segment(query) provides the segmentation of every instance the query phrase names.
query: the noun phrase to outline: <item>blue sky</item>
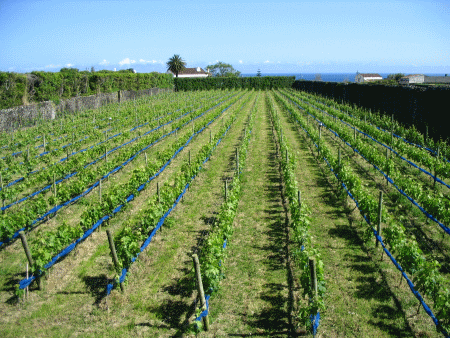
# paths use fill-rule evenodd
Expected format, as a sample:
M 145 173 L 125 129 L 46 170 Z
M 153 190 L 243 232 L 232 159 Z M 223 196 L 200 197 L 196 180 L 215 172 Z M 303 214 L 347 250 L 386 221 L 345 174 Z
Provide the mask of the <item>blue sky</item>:
M 29 72 L 34 70 L 57 71 L 63 67 L 73 67 L 83 70 L 93 67 L 97 70 L 133 68 L 140 72 L 165 71 L 167 59 L 178 53 L 187 63 L 188 67 L 205 66 L 220 61 L 232 64 L 234 68 L 244 73 L 252 73 L 259 69 L 264 73 L 276 73 L 361 72 L 450 73 L 450 1 L 326 1 L 298 2 L 184 1 L 165 0 L 161 1 L 19 1 L 1 0 L 0 5 L 0 71 Z

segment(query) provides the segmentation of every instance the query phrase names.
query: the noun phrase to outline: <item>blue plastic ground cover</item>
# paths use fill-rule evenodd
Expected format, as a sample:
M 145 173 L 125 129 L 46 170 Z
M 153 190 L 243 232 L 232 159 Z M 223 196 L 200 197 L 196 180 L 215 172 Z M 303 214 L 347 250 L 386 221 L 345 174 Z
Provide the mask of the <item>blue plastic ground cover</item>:
M 102 222 L 106 220 L 111 216 L 106 215 L 96 222 L 91 228 L 86 231 L 82 237 L 64 249 L 57 255 L 46 265 L 43 267 L 47 268 L 51 267 L 58 259 L 66 255 L 74 249 L 76 245 L 89 236 Z M 149 182 L 159 175 L 167 166 L 174 157 L 192 140 L 194 136 L 202 132 L 206 128 L 203 127 L 188 139 L 188 140 L 183 146 L 179 148 L 167 163 L 153 176 L 146 182 Z M 19 283 L 19 288 L 22 289 L 30 285 L 36 277 L 34 275 L 29 278 L 21 280 Z M 155 229 L 152 234 L 144 243 L 145 247 L 142 248 L 141 252 L 150 243 L 151 239 L 156 231 Z M 123 269 L 120 279 L 121 283 L 125 279 L 126 269 Z M 124 204 L 122 204 L 114 209 L 113 214 L 114 214 L 120 211 Z M 228 109 L 231 105 L 226 108 L 212 120 L 212 121 L 218 118 L 224 111 Z M 127 197 L 127 202 L 131 201 L 134 197 L 133 194 Z M 208 111 L 214 108 L 215 106 L 206 111 L 200 115 L 191 120 L 192 121 L 204 114 Z M 111 291 L 113 287 L 108 284 L 107 290 Z M 99 184 L 98 180 L 94 185 L 89 191 Z M 167 216 L 174 207 L 174 206 L 165 214 L 167 218 Z M 176 129 L 171 132 L 165 135 L 164 137 L 171 134 L 175 132 Z M 182 196 L 181 194 L 175 203 L 178 203 Z M 19 232 L 26 228 L 23 228 L 16 233 L 17 237 Z M 189 184 L 185 188 L 182 194 L 184 194 Z M 131 260 L 134 262 L 137 256 Z M 109 174 L 109 173 L 103 177 L 106 178 Z M 227 132 L 230 127 L 229 126 L 225 132 Z M 0 246 L 4 243 L 1 241 Z M 144 150 L 149 147 L 148 145 Z M 159 226 L 160 227 L 164 219 Z M 196 178 L 194 176 L 192 179 Z M 56 207 L 52 209 L 53 211 Z M 184 124 L 183 125 L 187 124 L 188 122 Z
M 387 181 L 390 183 L 403 195 L 414 205 L 419 208 L 419 209 L 424 215 L 438 224 L 446 233 L 450 235 L 450 228 L 445 225 L 438 220 L 432 215 L 429 213 L 412 198 L 408 195 L 400 188 L 394 183 L 392 179 L 379 168 L 374 164 L 373 164 L 366 158 L 355 148 L 350 144 L 340 138 L 339 134 L 332 130 L 333 129 L 328 128 L 328 130 L 335 134 L 339 138 L 356 152 L 370 164 L 382 174 L 386 177 Z M 381 143 L 374 139 L 369 135 L 363 132 L 359 131 L 361 133 L 369 137 L 381 145 L 389 149 L 395 153 L 404 160 L 408 162 L 415 167 L 428 174 L 433 177 L 435 177 L 429 173 L 425 170 L 417 166 L 413 163 L 405 159 L 399 155 L 391 148 Z M 445 182 L 443 182 L 438 178 L 436 178 L 436 181 L 441 183 L 446 186 L 450 188 Z M 326 128 L 326 125 L 315 117 L 316 116 L 309 114 L 319 122 L 321 122 Z M 293 113 L 288 110 L 291 114 Z
M 132 258 L 130 263 L 128 267 L 123 269 L 121 274 L 119 278 L 119 282 L 122 283 L 125 279 L 127 271 L 130 265 L 135 262 L 139 255 L 150 243 L 157 231 L 163 224 L 166 218 L 179 202 L 187 190 L 191 182 L 188 182 L 185 186 L 184 190 L 180 194 L 172 206 L 160 219 L 157 224 L 148 237 L 141 246 L 140 251 L 136 256 Z M 210 122 L 199 130 L 195 135 L 201 132 L 213 121 L 232 105 L 232 103 L 226 108 Z M 106 290 L 108 296 L 115 286 L 115 284 L 108 284 Z M 218 145 L 223 137 L 228 131 L 230 129 L 231 125 L 230 125 L 216 144 L 213 149 Z M 208 156 L 202 163 L 202 165 L 209 160 L 210 156 Z M 196 175 L 191 177 L 191 181 L 195 179 Z M 152 178 L 160 174 L 157 172 Z M 192 139 L 194 135 L 189 138 L 188 142 Z M 180 148 L 177 152 L 178 152 L 182 149 Z M 202 169 L 200 165 L 199 170 Z M 184 148 L 187 143 L 182 147 Z
M 411 291 L 414 295 L 419 301 L 425 310 L 427 314 L 431 317 L 440 332 L 441 331 L 448 338 L 448 333 L 440 326 L 438 320 L 423 299 L 419 292 L 416 290 L 414 285 L 405 273 L 399 263 L 395 259 L 386 247 L 381 237 L 377 232 L 372 226 L 369 219 L 361 211 L 358 202 L 348 189 L 344 183 L 340 181 L 339 177 L 333 169 L 327 159 L 323 157 L 330 169 L 336 177 L 339 180 L 349 196 L 355 203 L 358 209 L 363 217 L 371 228 L 376 238 L 382 245 L 383 249 L 396 267 L 402 274 L 402 275 L 406 280 Z M 309 132 L 296 120 L 303 130 L 310 136 Z M 313 141 L 314 145 L 318 148 L 318 145 Z
M 412 162 L 403 157 L 390 147 L 380 142 L 374 138 L 370 135 L 354 127 L 345 121 L 339 118 L 342 123 L 350 127 L 360 133 L 370 138 L 382 146 L 385 147 L 394 153 L 403 160 L 407 162 L 424 173 L 434 178 L 438 182 L 443 185 L 444 185 L 450 189 L 450 185 L 447 184 L 424 169 L 418 166 Z M 298 98 L 301 101 L 312 106 L 314 108 L 334 118 L 334 116 L 323 110 L 317 107 Z M 299 105 L 289 98 L 288 99 L 298 107 L 302 109 Z M 401 138 L 399 135 L 393 134 L 396 138 Z M 417 146 L 421 148 L 430 149 L 417 145 Z M 315 118 L 313 114 L 307 113 L 309 114 Z M 409 143 L 416 145 L 406 140 Z M 320 122 L 317 118 L 315 119 Z M 447 159 L 446 161 L 450 163 Z M 377 129 L 384 130 L 379 128 Z

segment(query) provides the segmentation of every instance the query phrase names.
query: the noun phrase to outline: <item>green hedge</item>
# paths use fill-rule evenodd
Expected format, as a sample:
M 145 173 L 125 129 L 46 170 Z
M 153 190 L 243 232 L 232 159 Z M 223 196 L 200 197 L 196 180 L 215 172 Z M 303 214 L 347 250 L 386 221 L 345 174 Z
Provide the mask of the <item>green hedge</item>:
M 154 88 L 173 88 L 174 83 L 172 75 L 154 72 L 150 73 L 90 72 L 67 68 L 55 73 L 51 72 L 35 71 L 29 74 L 23 74 L 4 72 L 0 72 L 0 109 L 7 108 L 29 103 L 47 101 L 51 100 L 57 102 L 61 99 L 65 99 L 77 96 L 81 96 L 112 92 L 120 90 L 140 90 Z
M 295 80 L 295 76 L 265 76 L 263 77 L 218 77 L 196 78 L 181 78 L 175 79 L 175 86 L 176 90 L 181 91 L 203 90 L 222 89 L 263 89 L 282 88 L 291 88 Z

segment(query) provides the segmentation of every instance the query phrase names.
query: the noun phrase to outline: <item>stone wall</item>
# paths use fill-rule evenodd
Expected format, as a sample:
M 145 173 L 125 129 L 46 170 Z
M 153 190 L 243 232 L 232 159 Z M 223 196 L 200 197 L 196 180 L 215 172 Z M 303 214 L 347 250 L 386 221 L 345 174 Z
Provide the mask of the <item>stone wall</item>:
M 25 126 L 34 125 L 38 119 L 54 119 L 65 113 L 73 113 L 88 109 L 95 109 L 110 103 L 121 102 L 138 98 L 142 96 L 153 95 L 163 92 L 172 91 L 172 89 L 151 88 L 137 91 L 121 91 L 110 93 L 101 93 L 97 95 L 75 97 L 63 100 L 57 105 L 51 101 L 47 101 L 39 103 L 5 109 L 0 110 L 0 130 L 4 131 Z
M 450 76 L 425 76 L 424 79 L 424 83 L 446 83 L 450 84 Z

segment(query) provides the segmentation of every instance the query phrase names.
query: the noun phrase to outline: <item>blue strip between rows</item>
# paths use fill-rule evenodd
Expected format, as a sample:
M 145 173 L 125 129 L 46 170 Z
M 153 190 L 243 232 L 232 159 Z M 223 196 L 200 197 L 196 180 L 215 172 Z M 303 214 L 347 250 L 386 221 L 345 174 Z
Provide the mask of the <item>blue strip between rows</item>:
M 438 320 L 423 299 L 419 292 L 416 290 L 414 285 L 405 273 L 399 263 L 395 259 L 386 247 L 383 241 L 381 236 L 379 236 L 376 230 L 372 226 L 366 216 L 361 213 L 361 214 L 367 223 L 371 228 L 376 238 L 380 243 L 382 245 L 383 249 L 396 267 L 402 274 L 402 275 L 406 280 L 411 291 L 421 304 L 426 312 L 431 318 L 439 330 L 448 338 L 448 333 L 441 327 Z M 333 169 L 327 159 L 323 157 L 330 169 L 339 181 L 346 191 L 349 196 L 356 204 L 360 211 L 359 203 L 347 188 L 345 184 L 341 182 L 338 175 Z M 311 137 L 308 131 L 302 126 L 298 120 L 295 120 L 305 132 Z M 313 141 L 314 145 L 318 148 L 318 145 Z

